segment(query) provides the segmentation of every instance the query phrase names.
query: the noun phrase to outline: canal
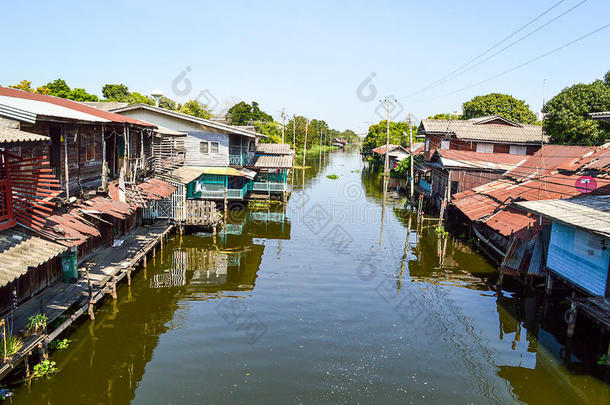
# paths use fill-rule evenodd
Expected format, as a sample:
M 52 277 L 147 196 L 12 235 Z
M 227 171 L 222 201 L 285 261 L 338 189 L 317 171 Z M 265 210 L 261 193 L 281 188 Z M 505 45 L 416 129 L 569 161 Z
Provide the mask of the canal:
M 97 309 L 95 321 L 85 321 L 71 331 L 69 349 L 52 353 L 60 372 L 52 377 L 23 385 L 15 390 L 15 404 L 82 404 L 339 403 L 607 403 L 610 390 L 593 368 L 584 366 L 575 355 L 567 362 L 560 328 L 546 325 L 540 318 L 540 297 L 521 297 L 507 291 L 499 298 L 491 288 L 496 269 L 461 240 L 441 239 L 434 231 L 434 221 L 425 221 L 420 228 L 392 189 L 384 200 L 378 172 L 363 164 L 357 153 L 335 152 L 309 158 L 310 168 L 293 175 L 293 193 L 285 210 L 232 210 L 226 231 L 214 237 L 207 234 L 176 236 L 133 279 L 132 286 L 122 285 L 116 301 L 108 300 Z

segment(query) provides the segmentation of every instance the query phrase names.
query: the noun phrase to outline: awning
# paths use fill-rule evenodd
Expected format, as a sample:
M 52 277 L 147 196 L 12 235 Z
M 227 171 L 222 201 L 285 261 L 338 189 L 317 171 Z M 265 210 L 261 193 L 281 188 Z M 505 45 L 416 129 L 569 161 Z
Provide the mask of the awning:
M 9 143 L 32 142 L 48 142 L 51 140 L 48 136 L 36 134 L 31 133 L 12 128 L 0 127 L 0 143 Z
M 254 179 L 255 175 L 256 177 L 257 172 L 249 169 L 243 168 L 238 169 L 246 178 L 250 179 Z
M 245 177 L 247 175 L 234 168 L 230 167 L 211 167 L 189 166 L 183 166 L 171 172 L 170 176 L 182 184 L 187 184 L 195 180 L 204 174 L 208 174 L 226 176 Z

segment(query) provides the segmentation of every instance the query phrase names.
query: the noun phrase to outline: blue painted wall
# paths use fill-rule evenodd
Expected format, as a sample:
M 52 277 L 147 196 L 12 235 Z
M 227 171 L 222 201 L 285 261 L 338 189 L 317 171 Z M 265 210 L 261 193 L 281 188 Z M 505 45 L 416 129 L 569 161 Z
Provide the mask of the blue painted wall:
M 610 258 L 610 241 L 606 240 L 606 249 L 602 250 L 602 237 L 558 222 L 553 222 L 547 261 L 547 267 L 554 272 L 595 296 L 605 296 Z

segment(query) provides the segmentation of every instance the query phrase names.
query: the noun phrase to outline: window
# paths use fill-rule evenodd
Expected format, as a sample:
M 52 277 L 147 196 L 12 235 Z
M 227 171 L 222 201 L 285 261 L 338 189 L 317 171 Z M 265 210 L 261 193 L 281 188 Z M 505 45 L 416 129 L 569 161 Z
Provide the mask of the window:
M 425 147 L 425 151 L 428 152 L 430 151 L 430 140 L 428 139 L 426 139 Z
M 494 151 L 494 145 L 491 143 L 477 143 L 476 146 L 476 152 L 485 153 L 493 153 Z
M 251 140 L 252 141 L 249 141 L 248 151 L 251 152 L 255 152 L 256 144 L 255 146 L 255 141 Z
M 526 149 L 527 149 L 525 145 L 510 145 L 509 149 L 509 153 L 511 154 L 518 155 L 526 155 Z
M 441 143 L 441 149 L 446 150 L 450 149 L 450 140 L 442 140 Z
M 219 143 L 217 142 L 210 142 L 210 153 L 217 154 L 219 151 Z
M 207 141 L 203 141 L 201 142 L 200 143 L 200 153 L 207 154 L 209 153 L 209 144 Z
M 95 139 L 92 135 L 87 138 L 86 147 L 86 161 L 91 161 L 95 160 Z

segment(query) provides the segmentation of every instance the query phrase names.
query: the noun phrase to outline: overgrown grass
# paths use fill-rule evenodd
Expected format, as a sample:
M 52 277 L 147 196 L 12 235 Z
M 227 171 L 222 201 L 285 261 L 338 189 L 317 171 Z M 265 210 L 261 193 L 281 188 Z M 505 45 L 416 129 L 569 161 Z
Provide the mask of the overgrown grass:
M 334 146 L 324 145 L 313 145 L 313 146 L 307 149 L 307 155 L 318 154 L 319 154 L 321 150 L 323 152 L 327 152 L 332 150 L 339 149 L 338 148 Z M 296 152 L 295 155 L 295 159 L 302 159 L 303 157 L 303 148 L 299 148 Z
M 6 356 L 11 357 L 20 351 L 23 346 L 23 341 L 17 336 L 12 336 L 7 334 L 6 339 Z M 4 357 L 4 352 L 5 348 L 4 345 L 4 341 L 0 336 L 0 355 Z

